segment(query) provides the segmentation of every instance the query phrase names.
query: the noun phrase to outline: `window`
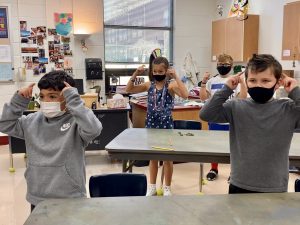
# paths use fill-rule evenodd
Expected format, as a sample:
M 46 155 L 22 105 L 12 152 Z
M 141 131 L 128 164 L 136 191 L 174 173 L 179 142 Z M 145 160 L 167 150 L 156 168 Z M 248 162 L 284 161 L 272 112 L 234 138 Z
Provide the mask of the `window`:
M 173 0 L 104 0 L 104 22 L 105 44 L 105 63 L 148 63 L 151 52 L 156 48 L 161 48 L 164 56 L 166 56 L 172 62 L 172 42 Z

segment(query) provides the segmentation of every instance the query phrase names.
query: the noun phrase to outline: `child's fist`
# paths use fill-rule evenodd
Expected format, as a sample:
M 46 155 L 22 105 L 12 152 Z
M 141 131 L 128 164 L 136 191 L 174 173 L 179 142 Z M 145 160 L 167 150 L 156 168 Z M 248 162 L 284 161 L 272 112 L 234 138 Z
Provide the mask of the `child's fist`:
M 297 80 L 293 79 L 294 78 L 289 77 L 285 74 L 281 74 L 283 75 L 282 81 L 281 79 L 281 83 L 284 88 L 286 92 L 290 93 L 294 88 L 298 86 L 298 84 Z
M 205 72 L 203 77 L 202 82 L 204 84 L 208 82 L 206 81 L 208 81 L 210 77 L 210 73 L 209 72 Z
M 36 83 L 33 83 L 28 86 L 29 87 L 21 88 L 18 92 L 18 94 L 26 98 L 32 98 L 32 94 L 33 88 L 35 84 Z
M 229 77 L 226 82 L 226 85 L 233 90 L 238 86 L 238 84 L 242 82 L 242 80 L 241 76 L 243 73 L 243 72 L 236 75 Z
M 171 68 L 167 70 L 166 75 L 167 75 L 169 79 L 176 79 L 176 71 L 173 69 Z
M 136 72 L 138 76 L 142 75 L 145 71 L 145 65 L 143 65 L 139 66 L 136 70 Z
M 70 84 L 64 81 L 65 87 L 62 89 L 61 94 L 61 96 L 64 92 L 66 90 L 72 87 Z

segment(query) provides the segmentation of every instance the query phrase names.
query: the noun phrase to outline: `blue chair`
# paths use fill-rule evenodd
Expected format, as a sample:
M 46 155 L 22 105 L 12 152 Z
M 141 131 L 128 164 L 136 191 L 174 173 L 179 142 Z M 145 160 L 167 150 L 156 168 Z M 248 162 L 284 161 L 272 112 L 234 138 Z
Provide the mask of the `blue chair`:
M 174 129 L 178 129 L 195 130 L 201 130 L 202 128 L 201 122 L 192 120 L 175 120 L 173 121 L 174 127 Z
M 202 129 L 202 125 L 201 122 L 193 120 L 175 120 L 173 121 L 174 129 L 197 130 L 201 130 Z M 200 163 L 200 182 L 201 182 L 199 186 L 199 191 L 202 192 L 202 188 L 203 172 L 203 165 L 204 164 Z M 161 186 L 163 185 L 164 173 L 164 167 L 162 168 L 161 177 Z M 175 164 L 182 163 L 184 162 L 173 162 Z
M 127 196 L 145 196 L 147 189 L 147 182 L 146 175 L 142 174 L 122 173 L 117 173 L 115 174 L 107 174 L 101 175 L 91 176 L 89 180 L 89 189 L 91 197 L 106 197 Z
M 295 192 L 300 192 L 300 179 L 296 179 L 295 182 L 295 186 L 294 189 L 295 187 Z

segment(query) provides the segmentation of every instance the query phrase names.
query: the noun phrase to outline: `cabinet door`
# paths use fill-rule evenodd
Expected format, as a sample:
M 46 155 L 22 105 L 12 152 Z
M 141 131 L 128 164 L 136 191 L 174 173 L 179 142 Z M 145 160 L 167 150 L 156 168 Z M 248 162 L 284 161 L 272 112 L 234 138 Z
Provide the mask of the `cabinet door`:
M 258 54 L 258 43 L 259 23 L 259 16 L 257 15 L 249 15 L 247 20 L 244 21 L 244 37 L 243 56 L 243 60 L 244 62 L 250 60 L 248 59 L 252 58 L 253 54 Z
M 258 52 L 258 42 L 259 20 L 259 15 L 248 15 L 248 19 L 244 20 L 239 20 L 235 17 L 228 18 L 221 20 L 213 21 L 212 26 L 212 51 L 213 61 L 215 60 L 214 57 L 222 53 L 225 53 L 232 56 L 234 62 L 246 62 L 253 54 Z
M 233 18 L 228 18 L 226 21 L 226 44 L 225 42 L 226 49 L 225 53 L 231 56 L 235 62 L 242 62 L 243 60 L 243 53 L 244 33 L 244 21 L 237 20 L 235 17 L 231 17 Z
M 282 52 L 282 60 L 300 60 L 300 33 L 300 2 L 293 2 L 295 3 L 290 3 L 284 6 L 283 30 Z
M 94 110 L 94 113 L 96 116 L 100 121 L 102 123 L 103 129 L 100 135 L 93 140 L 87 147 L 86 150 L 104 150 L 106 145 L 111 141 L 118 135 L 123 131 L 128 128 L 128 112 L 123 110 L 104 110 L 102 111 Z
M 225 44 L 226 24 L 226 20 L 218 20 L 212 22 L 212 61 L 216 61 L 218 55 L 225 53 Z

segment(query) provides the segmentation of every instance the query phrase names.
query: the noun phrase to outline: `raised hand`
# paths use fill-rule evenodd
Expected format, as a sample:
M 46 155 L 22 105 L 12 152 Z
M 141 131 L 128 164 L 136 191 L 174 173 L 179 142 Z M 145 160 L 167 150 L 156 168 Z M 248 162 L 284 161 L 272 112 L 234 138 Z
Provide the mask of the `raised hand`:
M 169 68 L 166 73 L 167 77 L 170 79 L 176 79 L 177 75 L 176 76 L 176 72 L 173 68 Z
M 244 72 L 242 72 L 236 75 L 232 76 L 231 76 L 227 79 L 226 84 L 227 86 L 233 90 L 238 86 L 238 84 L 243 82 L 242 78 L 243 79 L 242 77 L 241 77 Z
M 285 74 L 282 74 L 282 78 L 281 81 L 280 81 L 286 92 L 289 93 L 296 87 L 298 86 L 298 83 L 296 79 L 289 77 Z
M 24 88 L 21 88 L 18 92 L 18 94 L 26 98 L 32 98 L 32 94 L 33 88 L 35 85 L 35 83 L 33 83 L 28 86 Z
M 62 89 L 61 94 L 62 95 L 64 91 L 72 87 L 70 84 L 64 81 L 65 87 Z
M 206 84 L 209 79 L 210 79 L 210 73 L 209 72 L 205 72 L 202 80 L 202 84 Z
M 145 71 L 145 65 L 143 65 L 139 66 L 136 70 L 136 75 L 138 76 L 142 75 Z

